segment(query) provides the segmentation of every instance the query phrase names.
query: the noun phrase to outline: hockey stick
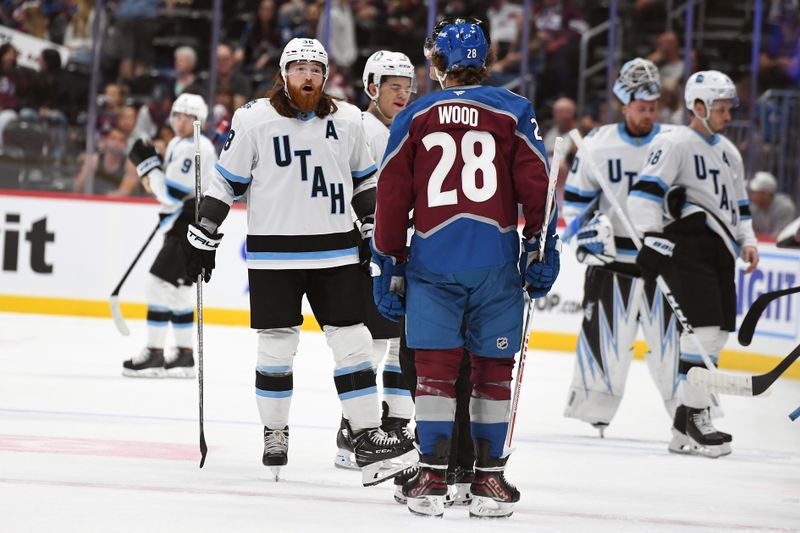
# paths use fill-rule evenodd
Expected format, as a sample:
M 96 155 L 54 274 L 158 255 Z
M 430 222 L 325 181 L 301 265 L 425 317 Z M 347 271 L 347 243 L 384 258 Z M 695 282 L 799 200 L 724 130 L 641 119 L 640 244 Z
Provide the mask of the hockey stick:
M 197 319 L 198 325 L 197 329 L 198 345 L 198 381 L 199 403 L 199 443 L 201 454 L 200 469 L 204 466 L 208 450 L 204 434 L 203 358 L 203 290 L 204 268 L 197 277 Z M 201 196 L 201 166 L 200 143 L 200 121 L 196 120 L 193 124 L 194 132 L 194 155 L 195 177 L 195 223 L 199 225 L 199 208 Z
M 159 222 L 154 228 L 137 254 L 119 282 L 111 294 L 109 301 L 113 322 L 121 334 L 125 336 L 130 335 L 130 331 L 124 319 L 119 301 L 119 293 L 123 285 L 131 272 L 158 231 L 160 224 Z
M 686 379 L 691 383 L 711 391 L 727 394 L 743 396 L 757 396 L 765 392 L 800 356 L 800 345 L 798 345 L 773 369 L 765 374 L 757 375 L 737 375 L 719 372 L 710 372 L 706 369 L 698 367 L 691 368 Z
M 738 334 L 738 340 L 741 345 L 746 346 L 750 345 L 757 323 L 767 306 L 774 300 L 782 296 L 800 292 L 800 286 L 791 288 L 769 292 L 760 295 L 753 303 L 750 307 L 740 326 Z
M 528 296 L 527 289 L 523 293 L 527 303 L 525 319 L 523 325 L 521 343 L 519 349 L 520 357 L 518 370 L 516 376 L 505 442 L 505 456 L 510 453 L 520 395 L 522 379 L 526 357 L 529 335 L 529 328 L 533 313 L 533 299 Z M 554 146 L 554 153 L 548 177 L 548 186 L 544 211 L 544 218 L 539 237 L 539 252 L 538 261 L 542 261 L 544 257 L 544 251 L 548 225 L 550 221 L 560 163 L 560 148 L 563 141 L 563 137 L 557 137 Z

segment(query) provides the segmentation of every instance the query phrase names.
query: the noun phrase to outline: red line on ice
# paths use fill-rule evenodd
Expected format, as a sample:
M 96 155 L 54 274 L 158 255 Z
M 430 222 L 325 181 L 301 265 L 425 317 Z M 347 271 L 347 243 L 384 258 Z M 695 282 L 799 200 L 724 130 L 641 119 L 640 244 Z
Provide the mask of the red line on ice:
M 98 439 L 89 439 L 23 435 L 0 435 L 0 452 L 35 453 L 77 455 L 175 460 L 196 460 L 199 456 L 197 445 L 176 444 L 159 442 L 129 441 Z

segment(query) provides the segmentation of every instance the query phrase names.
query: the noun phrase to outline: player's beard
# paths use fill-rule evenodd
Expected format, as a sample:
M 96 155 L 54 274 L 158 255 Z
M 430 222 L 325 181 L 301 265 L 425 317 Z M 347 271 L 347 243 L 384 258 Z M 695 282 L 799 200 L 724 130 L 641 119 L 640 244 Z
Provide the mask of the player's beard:
M 311 81 L 308 81 L 298 85 L 288 85 L 288 93 L 292 102 L 298 109 L 304 113 L 308 113 L 316 109 L 322 94 L 322 86 L 315 87 Z M 305 86 L 310 86 L 313 88 L 313 92 L 307 93 L 301 89 Z

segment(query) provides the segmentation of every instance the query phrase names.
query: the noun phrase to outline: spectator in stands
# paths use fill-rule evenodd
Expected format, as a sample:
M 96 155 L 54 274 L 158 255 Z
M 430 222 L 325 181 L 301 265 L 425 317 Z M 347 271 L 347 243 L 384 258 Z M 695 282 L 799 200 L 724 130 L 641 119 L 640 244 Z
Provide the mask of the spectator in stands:
M 233 94 L 233 102 L 235 109 L 249 101 L 252 93 L 252 90 L 249 79 L 237 69 L 232 48 L 228 45 L 223 43 L 218 45 L 217 50 L 217 91 L 224 90 L 230 90 Z M 200 91 L 185 91 L 203 95 L 204 93 Z
M 748 184 L 753 228 L 756 234 L 770 237 L 774 237 L 795 218 L 795 205 L 788 195 L 777 192 L 777 182 L 774 176 L 768 172 L 760 171 L 755 174 Z
M 20 30 L 32 36 L 45 40 L 50 40 L 50 36 L 47 29 L 48 24 L 43 12 L 40 0 L 28 0 L 23 3 L 17 11 L 19 19 L 19 26 Z
M 134 166 L 127 158 L 126 146 L 127 142 L 127 137 L 123 131 L 115 127 L 105 136 L 98 143 L 97 151 L 92 158 L 91 167 L 94 173 L 94 182 L 93 193 L 98 194 L 106 194 L 112 196 L 130 196 L 139 188 L 139 179 Z M 90 168 L 89 160 L 83 155 L 81 168 L 74 181 L 73 190 L 78 193 L 83 193 Z
M 331 0 L 330 13 L 331 19 L 329 27 L 329 41 L 326 47 L 330 59 L 335 62 L 340 72 L 347 78 L 351 67 L 357 58 L 358 52 L 356 40 L 354 16 L 349 0 Z M 325 18 L 324 13 L 319 19 L 316 36 L 320 40 L 324 39 Z
M 422 4 L 421 0 L 388 0 L 381 3 L 380 8 L 384 10 L 378 18 L 377 24 L 371 45 L 377 49 L 385 49 L 405 53 L 414 65 L 423 63 L 425 59 L 421 44 L 427 36 L 427 10 Z
M 68 92 L 68 87 L 63 77 L 60 53 L 55 49 L 44 49 L 38 58 L 39 72 L 34 76 L 29 95 L 29 113 L 24 113 L 24 118 L 34 119 L 38 117 L 49 122 L 65 125 L 68 123 L 69 103 L 72 97 Z
M 534 6 L 535 22 L 537 30 L 536 39 L 540 44 L 544 54 L 544 68 L 539 80 L 538 98 L 545 100 L 559 96 L 577 97 L 577 77 L 574 69 L 564 67 L 566 65 L 578 65 L 579 49 L 581 36 L 588 28 L 580 9 L 569 0 L 540 0 Z
M 772 15 L 766 30 L 760 55 L 759 76 L 762 87 L 777 88 L 786 88 L 800 85 L 800 16 L 796 2 L 782 2 Z
M 235 62 L 240 65 L 245 73 L 257 73 L 266 79 L 272 79 L 278 67 L 278 62 L 282 49 L 281 40 L 276 18 L 276 6 L 274 0 L 262 0 L 259 5 L 255 19 L 247 24 L 244 29 L 234 55 Z
M 202 89 L 195 73 L 195 69 L 197 64 L 197 55 L 194 49 L 188 46 L 180 46 L 174 52 L 174 65 L 175 73 L 173 85 L 173 93 L 177 96 L 184 92 L 188 92 L 194 94 L 198 94 L 202 93 Z
M 63 44 L 70 50 L 69 62 L 84 65 L 89 65 L 91 61 L 92 46 L 94 37 L 94 22 L 95 12 L 94 8 L 95 4 L 94 0 L 72 0 L 75 5 L 75 13 L 70 20 L 66 27 Z M 106 18 L 104 11 L 100 11 L 101 23 L 104 27 Z
M 565 97 L 561 97 L 554 102 L 553 109 L 553 123 L 544 136 L 543 142 L 548 152 L 548 158 L 552 160 L 554 153 L 554 147 L 556 138 L 560 136 L 564 139 L 560 156 L 560 165 L 557 184 L 557 192 L 559 201 L 563 198 L 563 191 L 571 161 L 571 157 L 574 152 L 574 144 L 568 133 L 578 125 L 577 121 L 576 104 L 572 99 Z
M 157 84 L 153 89 L 148 103 L 140 108 L 138 114 L 135 129 L 150 138 L 154 137 L 163 125 L 168 124 L 168 120 L 174 97 L 169 87 L 165 84 Z
M 27 103 L 26 97 L 29 91 L 30 82 L 32 73 L 17 64 L 18 51 L 11 43 L 0 44 L 0 145 L 2 145 L 2 131 L 8 123 L 18 118 L 18 113 Z
M 136 139 L 142 137 L 150 138 L 145 133 L 136 129 L 138 112 L 137 108 L 132 105 L 124 105 L 119 113 L 116 127 L 126 135 L 126 153 L 129 153 Z
M 489 8 L 487 12 L 491 38 L 491 46 L 495 59 L 492 63 L 489 84 L 500 86 L 518 77 L 520 70 L 520 41 L 523 19 L 523 10 L 521 5 L 507 0 L 495 0 Z
M 659 66 L 659 72 L 662 84 L 669 82 L 682 85 L 683 81 L 684 63 L 681 53 L 679 40 L 676 32 L 668 31 L 659 35 L 656 40 L 656 49 L 646 58 Z
M 119 113 L 128 95 L 126 86 L 116 83 L 108 83 L 104 89 L 104 93 L 99 99 L 99 104 L 97 126 L 98 131 L 103 135 L 107 134 L 117 123 Z
M 158 29 L 159 7 L 161 0 L 119 0 L 116 5 L 114 31 L 114 37 L 109 44 L 119 62 L 119 77 L 130 82 L 137 77 L 142 76 L 153 62 L 153 48 L 152 43 Z M 168 10 L 172 10 L 175 0 L 165 0 Z
M 661 89 L 661 96 L 657 102 L 658 108 L 658 117 L 657 122 L 668 124 L 673 124 L 682 125 L 684 122 L 685 109 L 681 91 L 681 85 L 672 79 L 665 81 L 662 80 Z

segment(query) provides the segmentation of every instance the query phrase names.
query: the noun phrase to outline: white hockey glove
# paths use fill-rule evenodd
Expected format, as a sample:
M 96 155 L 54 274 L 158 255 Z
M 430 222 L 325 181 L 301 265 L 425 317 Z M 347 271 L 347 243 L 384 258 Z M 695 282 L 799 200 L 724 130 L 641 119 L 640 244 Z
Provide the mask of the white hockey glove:
M 604 214 L 597 214 L 584 226 L 579 229 L 576 235 L 577 248 L 576 251 L 576 256 L 579 262 L 589 265 L 602 265 L 607 264 L 615 260 L 616 256 L 616 250 L 612 225 L 608 216 Z

